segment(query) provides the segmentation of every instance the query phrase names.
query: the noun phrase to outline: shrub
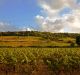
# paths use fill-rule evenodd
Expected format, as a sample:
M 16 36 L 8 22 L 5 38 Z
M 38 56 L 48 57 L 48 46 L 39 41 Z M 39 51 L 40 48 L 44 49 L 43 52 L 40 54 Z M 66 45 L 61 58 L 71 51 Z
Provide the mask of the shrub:
M 76 44 L 79 45 L 80 45 L 80 36 L 77 36 L 76 39 Z
M 73 42 L 69 45 L 72 47 L 76 46 L 75 45 L 75 43 Z

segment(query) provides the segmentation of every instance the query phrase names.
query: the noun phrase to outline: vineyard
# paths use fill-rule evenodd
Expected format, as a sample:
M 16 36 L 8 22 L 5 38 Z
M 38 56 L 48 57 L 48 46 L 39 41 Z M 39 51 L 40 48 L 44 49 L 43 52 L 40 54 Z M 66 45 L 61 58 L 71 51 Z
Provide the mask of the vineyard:
M 39 66 L 42 66 L 40 65 L 45 64 L 43 65 L 49 69 L 46 71 L 50 71 L 52 75 L 59 75 L 60 72 L 60 74 L 63 73 L 63 75 L 67 75 L 71 74 L 69 75 L 73 75 L 73 71 L 75 74 L 75 72 L 80 73 L 79 71 L 80 69 L 80 48 L 0 48 L 0 71 L 3 72 L 5 71 L 6 73 L 9 72 L 18 72 L 25 73 L 25 75 L 33 75 L 34 72 L 36 72 L 37 74 L 34 75 L 40 75 L 37 72 L 37 71 L 41 71 L 43 68 L 43 70 L 45 73 L 46 74 L 45 70 L 44 69 L 46 68 L 42 67 L 40 70 Z M 3 65 L 1 64 L 5 64 L 5 66 Z M 67 71 L 69 73 L 67 74 Z M 4 66 L 5 68 L 2 67 Z M 50 73 L 48 74 L 50 75 Z M 78 73 L 77 75 L 79 75 Z M 22 65 L 24 66 L 21 66 Z
M 80 75 L 80 45 L 79 47 L 80 42 L 80 38 L 77 36 L 80 36 L 80 34 L 76 33 L 75 34 L 71 33 L 55 33 L 43 32 L 39 32 L 33 31 L 29 32 L 25 31 L 27 32 L 0 32 L 0 75 Z M 77 39 L 77 43 L 76 41 L 76 37 L 78 37 Z

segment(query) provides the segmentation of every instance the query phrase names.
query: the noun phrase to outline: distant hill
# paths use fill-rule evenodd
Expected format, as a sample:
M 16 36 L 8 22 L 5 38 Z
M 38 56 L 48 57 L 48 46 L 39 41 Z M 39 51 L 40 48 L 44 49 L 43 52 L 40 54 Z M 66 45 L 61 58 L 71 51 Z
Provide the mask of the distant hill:
M 76 47 L 75 39 L 76 37 L 80 35 L 79 33 L 55 33 L 45 32 L 31 31 L 21 31 L 17 32 L 0 32 L 0 47 L 68 47 L 72 46 L 72 43 L 74 43 Z
M 74 38 L 79 35 L 80 35 L 80 33 L 56 33 L 44 32 L 32 31 L 19 31 L 11 32 L 7 31 L 9 32 L 0 32 L 0 36 L 35 36 L 48 37 L 48 38 L 51 37 L 70 37 Z

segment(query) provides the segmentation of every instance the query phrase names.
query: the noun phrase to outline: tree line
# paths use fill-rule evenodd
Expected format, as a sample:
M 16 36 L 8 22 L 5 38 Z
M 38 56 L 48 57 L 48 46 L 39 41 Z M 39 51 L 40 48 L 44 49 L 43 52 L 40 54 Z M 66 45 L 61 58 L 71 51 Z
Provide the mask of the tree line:
M 51 40 L 55 38 L 63 38 L 67 37 L 76 38 L 78 36 L 80 36 L 80 34 L 78 33 L 55 33 L 45 32 L 31 31 L 18 31 L 16 32 L 0 32 L 0 36 L 33 36 L 42 37 L 46 39 L 51 39 Z

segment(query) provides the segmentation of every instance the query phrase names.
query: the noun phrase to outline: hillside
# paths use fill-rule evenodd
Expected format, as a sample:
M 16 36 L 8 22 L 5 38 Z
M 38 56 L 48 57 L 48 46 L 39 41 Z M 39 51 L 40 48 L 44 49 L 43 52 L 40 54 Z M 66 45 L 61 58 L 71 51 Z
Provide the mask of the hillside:
M 30 31 L 32 32 L 27 31 L 25 32 L 0 32 L 0 47 L 64 47 L 69 46 L 67 47 L 71 46 L 72 43 L 74 43 L 76 47 L 75 39 L 76 39 L 76 36 L 80 35 L 80 34 L 74 33 L 56 33 L 44 32 Z
M 75 42 L 75 39 L 73 38 L 67 38 L 69 37 L 65 38 L 62 38 L 54 40 L 45 39 L 41 37 L 29 36 L 0 36 L 0 46 L 6 46 L 11 47 L 9 46 L 14 47 L 22 47 L 26 46 L 24 47 L 31 46 L 38 46 L 36 47 L 40 46 L 44 46 L 42 47 L 47 46 L 70 46 L 71 42 Z

